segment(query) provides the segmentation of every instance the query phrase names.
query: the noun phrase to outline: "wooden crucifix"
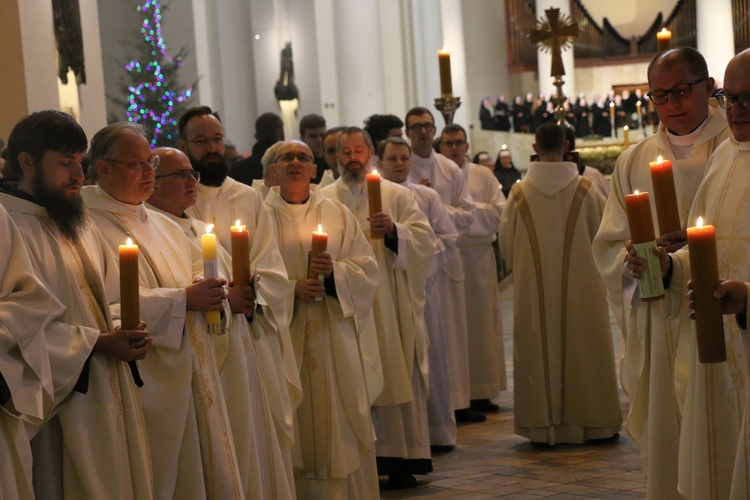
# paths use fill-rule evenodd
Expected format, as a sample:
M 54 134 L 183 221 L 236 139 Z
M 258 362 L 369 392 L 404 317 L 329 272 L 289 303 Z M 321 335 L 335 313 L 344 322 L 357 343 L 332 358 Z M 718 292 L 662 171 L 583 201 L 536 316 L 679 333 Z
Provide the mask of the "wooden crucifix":
M 565 74 L 562 56 L 562 51 L 573 46 L 573 40 L 579 36 L 580 30 L 578 24 L 572 21 L 569 16 L 560 14 L 560 8 L 551 8 L 544 11 L 547 17 L 547 19 L 541 18 L 537 21 L 536 27 L 531 30 L 527 36 L 532 43 L 540 46 L 543 50 L 551 52 L 551 71 L 550 76 L 559 77 Z

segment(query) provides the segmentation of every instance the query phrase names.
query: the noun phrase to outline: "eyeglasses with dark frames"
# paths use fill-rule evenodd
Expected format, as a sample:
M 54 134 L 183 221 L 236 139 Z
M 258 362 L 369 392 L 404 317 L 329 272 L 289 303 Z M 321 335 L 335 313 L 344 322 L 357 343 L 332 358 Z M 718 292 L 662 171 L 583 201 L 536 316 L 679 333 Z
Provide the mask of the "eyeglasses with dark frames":
M 705 81 L 709 78 L 703 78 L 701 79 L 690 83 L 677 85 L 670 89 L 666 90 L 651 90 L 646 94 L 655 105 L 661 105 L 666 103 L 670 93 L 678 100 L 683 100 L 688 98 L 692 92 L 692 86 Z
M 715 96 L 720 107 L 724 109 L 731 109 L 736 102 L 744 111 L 750 109 L 750 95 L 738 95 L 726 94 L 722 88 Z

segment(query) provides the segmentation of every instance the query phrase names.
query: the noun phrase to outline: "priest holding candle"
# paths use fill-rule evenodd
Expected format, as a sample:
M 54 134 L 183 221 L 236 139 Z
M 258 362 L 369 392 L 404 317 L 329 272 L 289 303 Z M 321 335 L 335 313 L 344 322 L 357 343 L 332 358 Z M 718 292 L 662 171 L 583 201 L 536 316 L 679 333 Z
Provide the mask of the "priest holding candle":
M 295 357 L 304 396 L 295 418 L 294 467 L 297 499 L 334 498 L 379 498 L 374 438 L 369 408 L 382 389 L 383 377 L 372 313 L 372 308 L 378 282 L 378 265 L 362 228 L 350 211 L 339 202 L 326 198 L 309 185 L 316 169 L 310 147 L 299 141 L 275 143 L 264 155 L 280 184 L 272 188 L 265 200 L 271 214 L 274 230 L 290 279 L 285 300 L 294 312 L 290 326 Z
M 654 57 L 648 67 L 649 96 L 661 121 L 655 133 L 628 148 L 617 160 L 612 178 L 612 191 L 606 205 L 602 222 L 593 244 L 595 261 L 606 286 L 610 304 L 625 339 L 625 352 L 621 367 L 621 383 L 631 402 L 626 428 L 646 459 L 647 495 L 654 498 L 674 498 L 677 494 L 680 433 L 684 426 L 684 406 L 688 381 L 684 367 L 689 360 L 679 358 L 685 351 L 678 348 L 678 340 L 687 337 L 680 334 L 691 326 L 686 316 L 667 319 L 667 301 L 642 302 L 635 288 L 643 265 L 630 242 L 632 237 L 627 220 L 625 197 L 637 190 L 649 192 L 653 224 L 657 232 L 657 243 L 667 252 L 673 252 L 687 244 L 685 228 L 690 224 L 688 214 L 706 169 L 707 158 L 729 134 L 725 119 L 721 112 L 708 106 L 714 84 L 703 56 L 692 48 L 681 47 L 662 52 Z M 659 163 L 658 157 L 671 162 L 673 189 L 668 181 L 666 165 L 659 165 L 660 172 L 652 172 L 649 163 Z M 679 220 L 679 228 L 661 223 L 662 208 L 667 208 L 671 221 Z M 671 189 L 675 192 L 676 207 L 666 194 Z M 705 475 L 696 471 L 695 478 Z
M 690 358 L 688 391 L 690 406 L 685 409 L 683 428 L 695 429 L 693 433 L 683 435 L 682 442 L 687 448 L 703 452 L 680 458 L 680 484 L 692 498 L 748 498 L 750 479 L 750 440 L 746 399 L 748 364 L 745 343 L 747 320 L 746 283 L 750 282 L 750 204 L 746 192 L 748 172 L 750 168 L 750 113 L 747 109 L 750 92 L 750 52 L 746 50 L 733 58 L 726 67 L 723 91 L 717 98 L 731 130 L 732 137 L 719 146 L 708 161 L 706 176 L 697 192 L 688 221 L 690 234 L 700 230 L 697 217 L 703 217 L 703 239 L 711 236 L 705 225 L 714 226 L 718 273 L 710 277 L 705 274 L 712 262 L 705 257 L 697 263 L 693 254 L 696 249 L 692 236 L 687 248 L 671 255 L 671 264 L 665 257 L 663 264 L 672 274 L 669 293 L 677 297 L 684 296 L 686 283 L 692 277 L 696 321 L 688 333 Z M 700 351 L 700 335 L 707 332 L 712 343 L 723 333 L 716 327 L 706 331 L 699 331 L 700 308 L 710 305 L 700 293 L 701 278 L 708 280 L 713 299 L 719 299 L 723 313 L 736 313 L 736 317 L 725 317 L 723 322 L 726 362 L 704 363 Z M 684 303 L 674 299 L 672 315 L 687 316 L 688 312 Z M 689 480 L 689 474 L 708 475 L 703 481 Z M 711 288 L 710 281 L 720 284 Z
M 370 215 L 366 190 L 366 169 L 374 153 L 372 143 L 366 131 L 356 127 L 349 127 L 343 131 L 338 143 L 337 154 L 341 175 L 337 181 L 320 190 L 321 194 L 340 202 L 352 212 L 369 239 L 379 267 L 379 282 L 373 310 L 385 380 L 383 391 L 375 402 L 372 414 L 377 437 L 376 447 L 379 473 L 387 476 L 394 487 L 416 486 L 415 474 L 426 474 L 432 470 L 426 407 L 427 395 L 424 390 L 429 376 L 427 355 L 428 339 L 424 317 L 425 285 L 435 247 L 435 237 L 427 219 L 421 211 L 411 191 L 385 179 L 380 182 L 382 211 Z M 384 233 L 383 239 L 372 237 L 374 233 Z
M 100 130 L 92 139 L 90 152 L 91 168 L 97 168 L 97 185 L 84 187 L 82 195 L 90 215 L 113 252 L 128 236 L 139 246 L 140 317 L 147 323 L 154 339 L 149 355 L 139 365 L 144 384 L 139 391 L 150 448 L 155 495 L 160 498 L 209 496 L 232 498 L 243 495 L 227 408 L 223 397 L 216 353 L 205 322 L 205 311 L 220 311 L 225 304 L 224 279 L 204 279 L 200 248 L 186 239 L 181 228 L 163 215 L 147 209 L 144 203 L 153 193 L 158 162 L 141 127 L 133 122 L 112 124 Z M 207 405 L 207 393 L 212 394 Z
M 261 356 L 260 365 L 265 381 L 274 387 L 268 391 L 278 437 L 285 454 L 289 455 L 294 437 L 293 421 L 294 411 L 301 399 L 299 379 L 288 330 L 288 316 L 292 312 L 284 308 L 288 280 L 283 261 L 271 232 L 271 221 L 261 196 L 258 191 L 229 177 L 226 163 L 223 125 L 217 112 L 205 105 L 188 108 L 179 121 L 180 140 L 178 145 L 188 158 L 193 169 L 201 175 L 196 187 L 196 203 L 186 210 L 189 215 L 206 223 L 214 223 L 218 241 L 224 248 L 231 248 L 231 227 L 239 219 L 249 233 L 249 267 L 253 272 L 259 307 L 254 308 L 256 319 L 250 325 L 259 347 L 269 355 Z M 261 159 L 265 173 L 271 164 Z M 287 456 L 287 463 L 291 463 L 291 458 Z
M 231 255 L 217 242 L 216 250 L 219 275 L 231 278 L 228 290 L 229 310 L 225 309 L 226 319 L 226 335 L 210 335 L 209 340 L 213 346 L 229 417 L 243 490 L 248 498 L 271 498 L 274 491 L 280 499 L 293 496 L 294 488 L 291 468 L 285 466 L 281 443 L 276 433 L 271 402 L 280 389 L 269 381 L 283 381 L 276 372 L 263 373 L 264 358 L 273 360 L 273 355 L 264 341 L 260 324 L 269 325 L 266 317 L 256 307 L 256 297 L 250 265 L 250 234 L 242 220 L 235 220 L 231 228 Z M 158 211 L 180 226 L 188 240 L 199 246 L 208 226 L 184 212 L 196 203 L 196 173 L 185 154 L 174 148 L 156 148 L 161 160 L 156 177 L 156 187 L 148 202 L 149 208 Z
M 39 279 L 65 308 L 59 324 L 45 334 L 47 374 L 51 372 L 50 382 L 56 415 L 43 425 L 29 426 L 29 436 L 37 435 L 32 442 L 36 498 L 151 498 L 153 494 L 153 476 L 150 465 L 149 445 L 137 383 L 141 381 L 138 368 L 131 370 L 126 362 L 140 360 L 153 353 L 152 341 L 137 313 L 130 315 L 129 324 L 117 329 L 120 304 L 119 272 L 117 259 L 89 217 L 80 193 L 84 176 L 81 162 L 87 147 L 86 135 L 72 117 L 59 111 L 40 111 L 22 119 L 9 136 L 9 172 L 18 182 L 3 182 L 0 201 L 18 227 Z M 137 275 L 134 296 L 122 297 L 124 303 L 138 302 Z M 125 237 L 118 237 L 115 243 L 125 243 Z

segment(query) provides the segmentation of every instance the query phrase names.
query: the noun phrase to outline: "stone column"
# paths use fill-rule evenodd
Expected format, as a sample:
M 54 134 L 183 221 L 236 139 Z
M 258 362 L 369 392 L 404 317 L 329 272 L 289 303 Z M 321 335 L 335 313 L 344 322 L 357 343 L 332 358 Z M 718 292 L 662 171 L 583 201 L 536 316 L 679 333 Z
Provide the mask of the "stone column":
M 732 12 L 732 0 L 714 0 L 710 2 L 696 1 L 697 37 L 697 48 L 703 55 L 707 62 L 710 76 L 716 79 L 718 88 L 723 85 L 724 71 L 728 62 L 735 54 Z

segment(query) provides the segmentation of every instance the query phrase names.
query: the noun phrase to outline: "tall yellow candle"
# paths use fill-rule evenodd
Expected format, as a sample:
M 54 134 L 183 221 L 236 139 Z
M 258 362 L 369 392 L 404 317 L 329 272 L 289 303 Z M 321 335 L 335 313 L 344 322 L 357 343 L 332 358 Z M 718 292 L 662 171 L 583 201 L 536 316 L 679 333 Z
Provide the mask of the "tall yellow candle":
M 218 271 L 217 250 L 216 235 L 211 232 L 214 226 L 213 224 L 209 224 L 206 229 L 206 233 L 201 236 L 201 240 L 204 268 L 204 279 L 218 278 Z M 221 320 L 220 311 L 205 311 L 205 318 L 209 333 L 214 334 L 221 334 Z
M 128 238 L 126 245 L 119 245 L 120 287 L 121 319 L 121 328 L 125 330 L 130 330 L 137 326 L 140 321 L 139 300 L 139 275 L 138 264 L 139 250 L 137 245 L 133 244 L 132 239 Z
M 629 136 L 629 128 L 626 124 L 623 128 L 624 139 L 624 143 L 625 147 L 628 147 L 630 145 Z
M 441 95 L 445 97 L 452 97 L 452 81 L 450 59 L 450 54 L 444 47 L 443 50 L 438 51 L 439 63 L 440 84 L 441 88 Z

